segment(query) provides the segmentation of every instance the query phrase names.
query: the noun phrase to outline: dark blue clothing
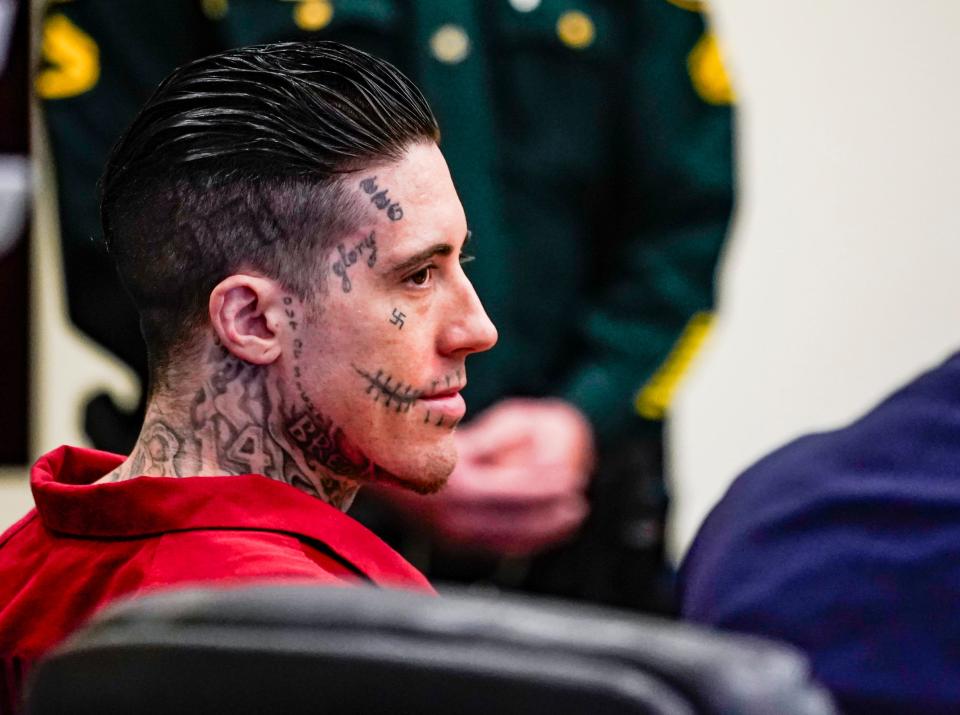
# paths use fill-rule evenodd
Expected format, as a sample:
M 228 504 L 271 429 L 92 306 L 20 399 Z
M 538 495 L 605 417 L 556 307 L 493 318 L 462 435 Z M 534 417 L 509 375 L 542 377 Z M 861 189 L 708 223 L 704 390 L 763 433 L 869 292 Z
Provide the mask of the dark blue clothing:
M 683 615 L 693 621 L 785 640 L 798 646 L 810 656 L 816 676 L 833 691 L 845 713 L 909 712 L 920 713 L 960 712 L 960 353 L 900 390 L 863 417 L 840 431 L 805 436 L 766 457 L 739 477 L 706 520 L 682 566 L 679 581 Z

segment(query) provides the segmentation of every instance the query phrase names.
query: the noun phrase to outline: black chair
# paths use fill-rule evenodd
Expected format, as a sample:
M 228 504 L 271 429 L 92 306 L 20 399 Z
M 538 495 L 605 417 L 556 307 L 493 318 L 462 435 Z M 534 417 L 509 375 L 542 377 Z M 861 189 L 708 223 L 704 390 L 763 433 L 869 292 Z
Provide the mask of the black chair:
M 315 713 L 484 715 L 505 713 L 681 715 L 690 713 L 824 715 L 835 712 L 828 694 L 810 680 L 806 660 L 792 649 L 756 638 L 727 635 L 696 627 L 562 602 L 453 592 L 438 598 L 397 591 L 290 586 L 263 586 L 233 590 L 212 589 L 169 592 L 123 603 L 106 610 L 37 667 L 27 695 L 27 711 L 33 715 L 152 713 Z

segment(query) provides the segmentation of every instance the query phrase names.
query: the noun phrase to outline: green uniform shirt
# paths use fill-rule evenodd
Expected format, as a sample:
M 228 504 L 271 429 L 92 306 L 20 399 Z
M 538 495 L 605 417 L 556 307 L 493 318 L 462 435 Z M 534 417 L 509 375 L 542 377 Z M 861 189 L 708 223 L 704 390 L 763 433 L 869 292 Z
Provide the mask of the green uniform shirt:
M 390 60 L 422 87 L 440 122 L 444 152 L 465 207 L 477 257 L 467 271 L 501 335 L 497 349 L 470 358 L 468 400 L 473 412 L 505 396 L 562 396 L 582 408 L 603 442 L 641 426 L 634 404 L 638 392 L 665 359 L 690 317 L 712 306 L 715 268 L 732 204 L 731 116 L 715 51 L 700 14 L 678 0 L 297 0 L 165 0 L 157 2 L 75 0 L 49 6 L 42 52 L 48 64 L 38 77 L 57 161 L 70 313 L 79 326 L 142 372 L 146 371 L 134 314 L 93 237 L 99 236 L 94 185 L 110 147 L 154 86 L 177 64 L 222 48 L 285 39 L 319 38 L 343 41 Z

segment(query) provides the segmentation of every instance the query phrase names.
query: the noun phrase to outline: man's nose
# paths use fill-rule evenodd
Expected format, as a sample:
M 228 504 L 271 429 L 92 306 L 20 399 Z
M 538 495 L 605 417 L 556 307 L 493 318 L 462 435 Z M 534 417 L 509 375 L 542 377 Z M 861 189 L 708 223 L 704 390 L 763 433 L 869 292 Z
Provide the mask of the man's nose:
M 465 356 L 469 354 L 488 350 L 496 344 L 498 337 L 498 331 L 486 313 L 480 300 L 469 280 L 464 275 L 458 291 L 458 299 L 452 309 L 453 315 L 441 337 L 440 351 L 444 354 Z

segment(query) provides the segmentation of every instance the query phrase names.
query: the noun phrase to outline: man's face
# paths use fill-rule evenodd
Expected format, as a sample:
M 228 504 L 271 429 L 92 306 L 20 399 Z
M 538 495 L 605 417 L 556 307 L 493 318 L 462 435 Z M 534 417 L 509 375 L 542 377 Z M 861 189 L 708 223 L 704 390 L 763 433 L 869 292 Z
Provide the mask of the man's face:
M 461 266 L 461 252 L 467 233 L 466 219 L 443 157 L 435 143 L 413 144 L 401 160 L 347 176 L 346 183 L 366 208 L 366 221 L 360 230 L 337 243 L 322 266 L 326 288 L 305 311 L 318 317 L 302 321 L 291 305 L 295 324 L 284 368 L 291 387 L 286 392 L 293 404 L 285 406 L 287 436 L 329 471 L 344 477 L 362 478 L 370 474 L 369 465 L 377 465 L 377 475 L 421 492 L 432 491 L 442 486 L 457 461 L 452 432 L 466 410 L 459 391 L 467 382 L 466 355 L 491 348 L 498 336 Z

